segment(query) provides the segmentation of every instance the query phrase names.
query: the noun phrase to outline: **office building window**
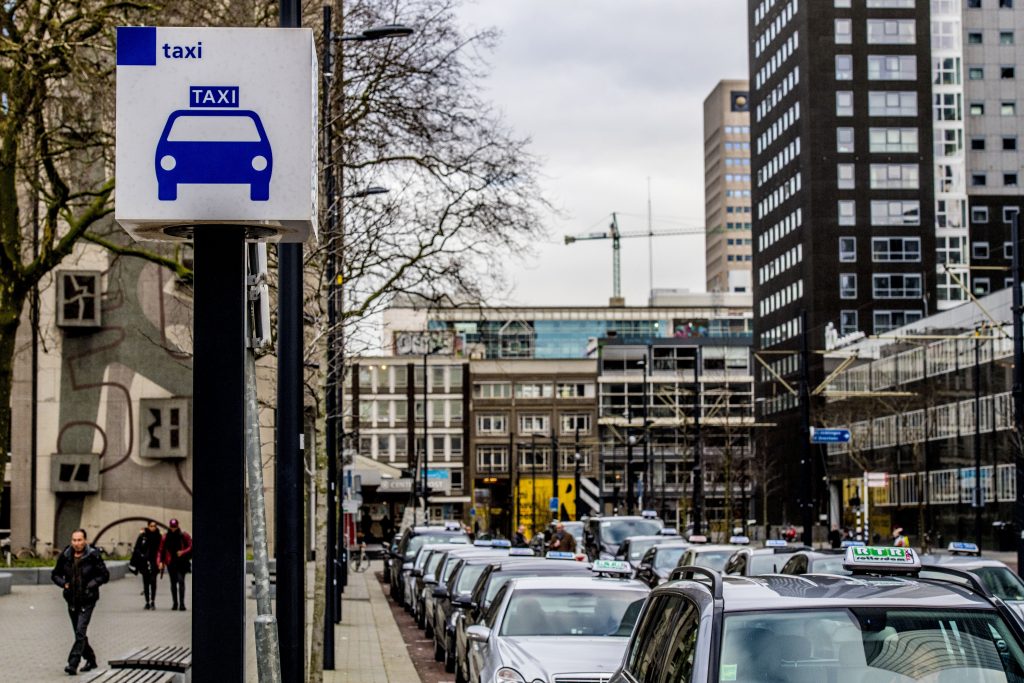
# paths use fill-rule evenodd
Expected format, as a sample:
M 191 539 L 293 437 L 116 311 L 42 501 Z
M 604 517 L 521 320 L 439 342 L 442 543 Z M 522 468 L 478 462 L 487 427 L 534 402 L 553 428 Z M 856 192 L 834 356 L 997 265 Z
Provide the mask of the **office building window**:
M 917 116 L 917 98 L 916 93 L 909 91 L 870 91 L 868 96 L 869 116 Z
M 853 80 L 853 60 L 852 55 L 835 55 L 835 72 L 837 80 Z
M 871 225 L 878 226 L 920 225 L 920 202 L 916 200 L 900 200 L 886 201 L 871 201 Z
M 575 434 L 578 428 L 580 435 L 589 434 L 591 429 L 591 418 L 590 414 L 563 414 L 561 417 L 561 433 L 564 435 L 570 435 Z
M 1013 5 L 1013 0 L 999 0 L 999 8 L 1013 8 L 1014 4 Z
M 945 121 L 959 121 L 963 118 L 961 114 L 962 100 L 961 95 L 955 94 L 938 93 L 934 97 L 934 111 L 936 120 Z
M 916 55 L 868 55 L 868 79 L 876 81 L 883 80 L 917 80 Z
M 982 80 L 984 77 L 984 72 L 983 67 L 968 67 L 968 79 L 973 81 L 974 80 Z
M 971 103 L 969 106 L 969 114 L 972 116 L 980 116 L 984 115 L 985 108 L 983 103 Z
M 836 19 L 834 23 L 835 37 L 835 44 L 850 44 L 852 41 L 852 20 L 848 19 Z
M 987 182 L 986 173 L 972 173 L 970 177 L 971 177 L 971 185 L 975 187 L 979 187 L 986 186 Z
M 917 321 L 921 319 L 922 315 L 920 311 L 912 311 L 875 311 L 873 314 L 873 332 L 876 334 L 881 334 Z
M 916 153 L 918 149 L 918 128 L 869 128 L 869 151 L 875 153 Z
M 589 398 L 595 396 L 595 387 L 594 383 L 579 382 L 575 383 L 557 383 L 556 397 L 560 399 L 577 398 Z
M 872 238 L 872 262 L 921 262 L 921 238 L 895 237 Z
M 1003 186 L 1018 186 L 1018 175 L 1015 171 L 1011 173 L 1003 173 Z
M 1004 242 L 1003 249 L 1003 254 L 1004 258 L 1008 260 L 1012 259 L 1013 255 L 1013 242 Z
M 985 140 L 982 136 L 978 138 L 971 138 L 971 151 L 984 151 L 986 147 Z
M 479 382 L 473 384 L 473 394 L 474 398 L 485 399 L 499 399 L 510 398 L 512 393 L 511 383 L 505 382 Z
M 836 116 L 852 116 L 854 112 L 853 109 L 853 91 L 836 91 Z
M 883 190 L 894 189 L 919 189 L 919 169 L 917 164 L 870 164 L 870 188 Z
M 525 399 L 551 398 L 553 394 L 553 386 L 549 383 L 516 383 L 515 388 L 515 397 Z
M 983 34 L 980 32 L 975 32 L 971 31 L 973 32 L 968 32 L 967 36 L 968 40 L 968 44 L 982 44 L 983 40 L 982 41 Z
M 988 207 L 972 207 L 970 211 L 970 218 L 972 223 L 984 224 L 989 222 L 989 214 Z
M 836 128 L 837 140 L 837 152 L 844 153 L 850 153 L 854 152 L 854 128 Z
M 855 310 L 842 310 L 840 313 L 840 334 L 843 335 L 850 334 L 858 331 L 858 312 Z
M 477 416 L 477 432 L 480 434 L 502 434 L 506 433 L 507 427 L 507 416 L 503 414 L 482 414 Z
M 857 298 L 857 275 L 854 273 L 841 273 L 839 276 L 840 299 L 853 299 Z
M 1015 136 L 1002 137 L 1002 149 L 1005 151 L 1016 151 L 1018 147 L 1017 142 L 1017 137 Z
M 508 463 L 508 455 L 506 447 L 488 446 L 478 446 L 476 451 L 477 455 L 477 471 L 482 473 L 503 472 L 507 471 Z
M 1013 206 L 1005 206 L 1002 210 L 1002 221 L 1008 225 L 1012 224 L 1013 219 L 1013 215 L 1019 213 L 1019 207 Z
M 837 202 L 838 218 L 838 225 L 845 226 L 852 226 L 856 224 L 856 212 L 854 200 L 841 200 Z
M 972 242 L 972 258 L 976 260 L 988 260 L 990 253 L 988 242 Z
M 523 435 L 537 434 L 541 434 L 545 435 L 549 434 L 550 424 L 550 420 L 548 415 L 519 415 L 519 433 Z
M 867 24 L 867 44 L 912 44 L 916 43 L 915 23 L 913 19 L 868 19 Z
M 854 174 L 855 168 L 854 164 L 837 164 L 837 185 L 838 189 L 855 189 L 855 176 Z
M 966 0 L 966 7 L 970 9 L 981 9 L 981 0 Z
M 1002 102 L 1000 106 L 1000 116 L 1015 116 L 1016 112 L 1016 107 L 1014 102 Z
M 1014 33 L 1011 31 L 1001 31 L 999 34 L 999 41 L 1001 45 L 1010 45 L 1014 44 Z
M 934 78 L 933 83 L 936 85 L 959 85 L 961 82 L 961 61 L 959 57 L 941 57 L 935 59 L 933 64 Z
M 972 277 L 972 290 L 975 296 L 983 296 L 989 294 L 991 290 L 990 278 L 986 277 Z
M 921 274 L 899 273 L 885 273 L 872 275 L 872 295 L 878 299 L 917 298 L 922 297 L 922 278 Z
M 856 238 L 851 236 L 839 237 L 839 262 L 856 262 Z
M 1015 78 L 1015 67 L 1011 66 L 1002 66 L 1000 69 L 1000 78 L 1004 80 L 1009 80 Z

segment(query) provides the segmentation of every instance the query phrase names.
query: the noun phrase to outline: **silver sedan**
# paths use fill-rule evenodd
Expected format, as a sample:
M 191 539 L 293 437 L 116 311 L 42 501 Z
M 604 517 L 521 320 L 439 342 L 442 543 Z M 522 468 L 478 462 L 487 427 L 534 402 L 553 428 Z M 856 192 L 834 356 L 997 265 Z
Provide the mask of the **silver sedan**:
M 568 680 L 607 681 L 619 665 L 634 624 L 650 588 L 637 580 L 609 577 L 553 577 L 515 579 L 502 588 L 482 622 L 468 628 L 470 682 L 475 683 L 529 683 Z M 627 563 L 615 563 L 624 565 L 626 573 L 630 570 Z

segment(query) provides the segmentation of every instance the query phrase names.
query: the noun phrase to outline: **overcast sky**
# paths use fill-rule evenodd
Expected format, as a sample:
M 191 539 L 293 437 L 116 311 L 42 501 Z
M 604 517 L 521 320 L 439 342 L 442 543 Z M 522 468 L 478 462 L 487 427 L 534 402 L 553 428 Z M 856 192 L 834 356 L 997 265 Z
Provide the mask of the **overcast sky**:
M 563 235 L 604 230 L 615 210 L 622 231 L 646 230 L 648 177 L 650 181 L 654 230 L 703 225 L 703 100 L 720 79 L 747 78 L 745 0 L 467 0 L 461 15 L 466 26 L 496 26 L 502 33 L 500 44 L 490 59 L 493 74 L 485 84 L 488 94 L 517 134 L 532 137 L 532 151 L 543 160 L 542 185 L 565 216 L 550 219 L 548 243 L 539 245 L 536 259 L 510 266 L 515 304 L 605 305 L 612 291 L 610 239 L 564 246 Z M 654 238 L 654 286 L 704 291 L 703 236 Z M 628 305 L 645 305 L 649 290 L 647 238 L 622 240 L 622 286 Z

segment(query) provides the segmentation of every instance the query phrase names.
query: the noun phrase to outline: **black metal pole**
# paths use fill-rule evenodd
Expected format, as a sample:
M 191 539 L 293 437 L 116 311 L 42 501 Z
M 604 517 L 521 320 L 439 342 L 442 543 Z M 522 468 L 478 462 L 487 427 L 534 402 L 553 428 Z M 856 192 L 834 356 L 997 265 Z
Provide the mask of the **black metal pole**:
M 195 564 L 192 630 L 193 680 L 199 683 L 245 682 L 245 529 L 244 388 L 246 284 L 244 228 L 237 226 L 212 226 L 195 230 L 195 335 L 193 375 L 194 410 L 193 507 L 193 534 L 198 538 L 218 538 L 218 551 L 202 554 Z
M 701 414 L 702 406 L 699 374 L 701 361 L 700 346 L 695 349 L 694 382 L 694 463 L 692 473 L 693 481 L 692 485 L 693 507 L 693 535 L 701 535 L 703 527 L 703 511 L 704 499 L 702 461 L 702 447 Z
M 536 432 L 531 435 L 531 513 L 531 537 L 536 535 L 537 531 L 536 524 L 536 449 L 535 442 Z
M 627 457 L 625 467 L 626 505 L 627 516 L 634 514 L 635 506 L 635 492 L 633 484 L 632 462 L 633 458 L 633 443 L 634 439 L 630 427 L 626 427 L 626 437 Z M 631 412 L 628 411 L 628 404 L 627 406 L 627 420 L 631 425 Z
M 974 348 L 974 369 L 973 373 L 974 389 L 974 434 L 973 443 L 975 471 L 974 494 L 975 541 L 980 553 L 982 545 L 982 511 L 984 503 L 983 493 L 981 485 L 981 413 L 980 402 L 981 398 L 980 345 L 980 330 L 976 330 Z
M 1012 297 L 1013 341 L 1013 384 L 1012 391 L 1014 403 L 1014 439 L 1016 498 L 1014 510 L 1015 531 L 1017 535 L 1017 571 L 1020 576 L 1024 570 L 1024 331 L 1022 327 L 1022 293 L 1019 224 L 1019 211 L 1014 211 L 1011 215 L 1012 265 L 1013 288 Z
M 512 422 L 513 416 L 509 415 L 509 480 L 512 499 L 512 510 L 509 539 L 517 532 L 520 522 L 519 485 L 517 451 L 515 443 L 515 428 Z
M 555 435 L 555 427 L 554 420 L 556 416 L 552 415 L 551 433 L 552 465 L 553 489 L 553 493 L 552 497 L 556 499 L 556 509 L 553 515 L 553 521 L 558 521 L 562 519 L 561 514 L 561 499 L 559 489 L 559 479 L 558 475 L 559 459 L 557 438 Z
M 812 452 L 810 426 L 809 348 L 807 313 L 805 309 L 800 312 L 801 335 L 799 401 L 800 405 L 800 509 L 803 528 L 802 541 L 807 546 L 812 546 L 813 536 L 813 493 Z
M 423 356 L 423 398 L 424 432 L 422 472 L 421 481 L 423 508 L 423 524 L 428 524 L 427 509 L 427 501 L 429 489 L 428 480 L 429 455 L 430 451 L 429 436 L 429 421 L 430 415 L 429 411 L 428 388 L 428 357 L 429 353 L 425 352 Z
M 649 439 L 649 415 L 647 385 L 647 377 L 648 361 L 647 352 L 650 347 L 645 347 L 645 356 L 642 367 L 642 397 L 643 403 L 642 410 L 643 424 L 642 433 L 643 443 L 642 450 L 644 467 L 643 488 L 643 509 L 649 509 L 653 507 L 650 502 L 653 497 L 651 482 L 651 469 Z
M 581 516 L 580 510 L 582 501 L 580 495 L 581 467 L 582 456 L 580 451 L 579 436 L 579 426 L 577 425 L 575 431 L 574 471 L 575 515 L 575 520 L 579 520 Z

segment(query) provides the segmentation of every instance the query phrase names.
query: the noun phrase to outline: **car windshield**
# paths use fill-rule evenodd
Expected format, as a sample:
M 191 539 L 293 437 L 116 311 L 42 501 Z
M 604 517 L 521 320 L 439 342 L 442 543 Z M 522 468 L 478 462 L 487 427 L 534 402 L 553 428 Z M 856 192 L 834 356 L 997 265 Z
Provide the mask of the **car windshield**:
M 696 554 L 693 562 L 694 566 L 710 568 L 719 571 L 723 571 L 728 560 L 732 556 L 735 551 L 730 549 L 723 549 L 704 552 Z
M 785 563 L 785 557 L 781 557 L 775 554 L 764 554 L 760 555 L 752 555 L 749 560 L 749 568 L 748 575 L 755 576 L 765 574 L 777 573 Z
M 413 558 L 421 547 L 426 544 L 441 543 L 468 543 L 468 537 L 463 534 L 422 534 L 410 538 L 405 549 L 405 558 L 408 560 Z
M 686 548 L 664 548 L 657 551 L 654 558 L 654 569 L 669 569 L 675 567 Z
M 629 560 L 640 560 L 644 553 L 657 542 L 654 540 L 634 540 L 629 541 Z
M 994 611 L 885 608 L 855 608 L 834 610 L 797 610 L 786 612 L 728 614 L 724 622 L 719 680 L 740 683 L 769 680 L 778 683 L 801 683 L 805 681 L 883 681 L 887 683 L 934 683 L 953 681 L 993 683 L 1024 680 L 1024 654 L 1008 626 Z
M 454 590 L 458 594 L 466 594 L 471 593 L 477 581 L 483 572 L 486 565 L 472 565 L 464 568 L 460 574 Z
M 631 634 L 635 621 L 645 598 L 645 592 L 633 590 L 580 590 L 523 589 L 514 591 L 509 601 L 500 630 L 502 636 L 518 637 L 527 636 L 604 636 L 627 637 Z
M 209 115 L 183 114 L 175 119 L 167 136 L 168 142 L 259 142 L 261 137 L 253 119 L 244 115 Z
M 603 520 L 600 524 L 603 543 L 620 544 L 628 538 L 635 536 L 656 535 L 664 525 L 660 521 L 647 519 L 634 520 L 624 519 Z
M 808 573 L 837 575 L 848 576 L 852 573 L 843 567 L 844 555 L 834 555 L 836 556 L 812 559 L 809 566 Z

